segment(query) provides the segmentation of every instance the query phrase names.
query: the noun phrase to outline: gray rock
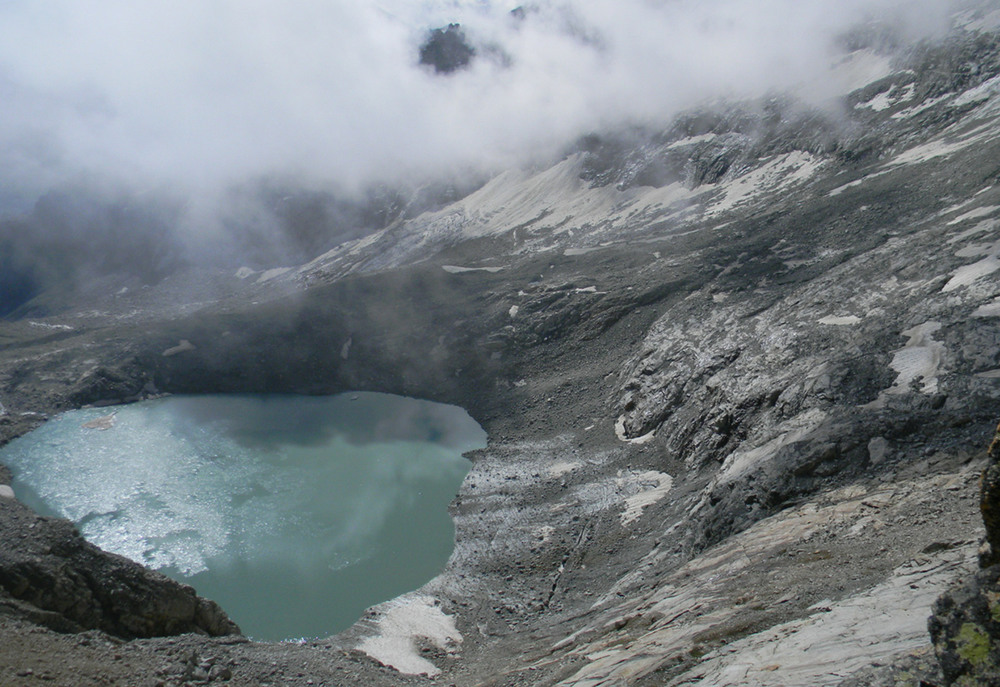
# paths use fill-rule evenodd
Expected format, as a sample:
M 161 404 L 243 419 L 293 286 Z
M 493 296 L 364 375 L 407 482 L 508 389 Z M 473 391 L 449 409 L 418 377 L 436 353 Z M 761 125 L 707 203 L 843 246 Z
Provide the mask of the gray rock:
M 31 605 L 22 612 L 59 631 L 97 629 L 122 638 L 147 637 L 192 632 L 215 636 L 239 633 L 239 629 L 215 603 L 198 597 L 192 588 L 178 583 L 122 557 L 105 553 L 85 540 L 68 521 L 40 517 L 18 502 L 6 499 L 0 502 L 0 539 L 6 542 L 0 560 L 0 597 Z M 21 534 L 29 531 L 33 534 L 29 539 Z
M 935 648 L 947 685 L 1000 685 L 1000 566 L 993 566 L 979 572 L 945 594 L 934 605 L 933 614 L 929 621 L 929 628 Z
M 868 450 L 869 461 L 874 465 L 879 465 L 885 460 L 888 453 L 888 443 L 884 437 L 875 437 L 869 441 L 867 448 Z

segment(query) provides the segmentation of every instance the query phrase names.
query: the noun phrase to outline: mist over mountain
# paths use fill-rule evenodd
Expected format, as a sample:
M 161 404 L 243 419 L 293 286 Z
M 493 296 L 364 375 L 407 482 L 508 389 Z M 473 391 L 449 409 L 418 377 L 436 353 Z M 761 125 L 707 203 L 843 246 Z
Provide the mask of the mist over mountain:
M 846 32 L 861 26 L 884 26 L 898 43 L 909 43 L 942 30 L 949 3 L 926 0 L 851 0 L 839 3 L 737 0 L 648 2 L 644 0 L 534 3 L 511 15 L 515 2 L 324 3 L 299 0 L 278 6 L 261 1 L 205 3 L 55 0 L 42 6 L 20 0 L 0 4 L 0 90 L 4 115 L 0 123 L 1 179 L 8 205 L 27 207 L 46 189 L 85 178 L 141 191 L 210 195 L 257 178 L 282 178 L 311 190 L 359 192 L 377 183 L 397 184 L 495 170 L 550 155 L 583 134 L 627 124 L 662 124 L 678 111 L 720 97 L 753 97 L 794 86 L 818 103 L 851 86 L 834 68 Z M 478 58 L 446 80 L 420 66 L 420 49 L 431 31 L 457 24 Z
M 851 0 L 846 2 L 715 0 L 544 2 L 311 2 L 150 2 L 57 0 L 43 5 L 16 0 L 0 4 L 0 231 L 5 288 L 0 313 L 12 311 L 43 283 L 72 288 L 85 276 L 124 272 L 148 284 L 190 263 L 259 267 L 299 264 L 337 245 L 457 199 L 503 169 L 549 163 L 570 150 L 584 149 L 596 161 L 595 141 L 661 132 L 678 112 L 721 99 L 748 100 L 793 89 L 806 108 L 819 108 L 836 127 L 838 98 L 915 44 L 944 30 L 952 3 L 929 0 Z M 704 174 L 661 168 L 635 178 L 634 183 L 700 182 L 721 175 L 732 161 L 716 160 Z M 869 65 L 843 65 L 843 54 L 868 47 Z

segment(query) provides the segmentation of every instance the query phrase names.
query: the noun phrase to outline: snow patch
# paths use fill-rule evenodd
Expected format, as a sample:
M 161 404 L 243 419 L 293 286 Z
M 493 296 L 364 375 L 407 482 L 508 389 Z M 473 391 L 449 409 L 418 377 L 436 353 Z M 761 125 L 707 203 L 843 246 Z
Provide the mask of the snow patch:
M 628 438 L 625 431 L 625 423 L 626 417 L 623 415 L 617 419 L 615 426 L 615 434 L 620 441 L 636 445 L 642 445 L 647 443 L 655 437 L 655 429 L 640 437 L 632 439 Z
M 709 142 L 715 139 L 717 135 L 713 133 L 707 133 L 701 135 L 684 138 L 676 141 L 668 145 L 666 149 L 670 150 L 699 144 Z
M 997 131 L 993 122 L 989 122 L 953 140 L 937 139 L 914 147 L 899 154 L 886 164 L 890 167 L 922 163 L 942 157 L 946 157 L 979 143 L 997 137 Z
M 796 151 L 788 154 L 772 158 L 762 166 L 741 176 L 720 185 L 722 193 L 705 214 L 710 217 L 730 210 L 744 203 L 756 195 L 770 193 L 802 183 L 810 178 L 822 165 L 822 161 L 807 152 Z
M 899 374 L 892 387 L 884 392 L 890 394 L 901 394 L 909 392 L 911 383 L 921 380 L 921 393 L 932 394 L 938 392 L 938 377 L 945 348 L 942 343 L 934 340 L 932 335 L 943 326 L 938 322 L 929 321 L 900 333 L 910 338 L 905 346 L 895 352 L 889 366 Z
M 846 56 L 835 64 L 830 75 L 830 83 L 835 87 L 839 95 L 846 95 L 894 73 L 890 59 L 869 49 L 855 51 Z
M 639 518 L 645 508 L 659 501 L 666 496 L 673 486 L 673 477 L 668 474 L 655 471 L 647 471 L 642 473 L 632 474 L 618 478 L 617 483 L 620 488 L 633 488 L 637 487 L 641 490 L 625 499 L 625 507 L 620 516 L 621 526 L 627 526 Z
M 759 447 L 745 451 L 737 451 L 729 455 L 724 462 L 716 481 L 719 485 L 729 483 L 737 479 L 772 457 L 784 446 L 795 443 L 801 440 L 818 427 L 826 418 L 826 413 L 817 409 L 813 409 L 792 418 L 783 424 L 784 431 L 780 434 Z
M 973 244 L 955 252 L 955 257 L 966 258 L 972 258 L 987 255 L 992 251 L 993 244 Z
M 262 273 L 255 282 L 259 284 L 267 282 L 279 277 L 285 274 L 292 269 L 289 267 L 281 267 L 267 270 Z
M 996 210 L 1000 209 L 1000 206 L 993 205 L 995 206 L 985 206 L 974 209 L 948 222 L 948 226 L 952 226 L 971 219 L 976 219 L 993 214 Z
M 445 272 L 452 274 L 456 274 L 481 271 L 491 273 L 496 273 L 502 271 L 503 267 L 468 267 L 449 265 L 443 265 L 442 268 Z
M 432 677 L 440 674 L 441 670 L 420 654 L 417 639 L 425 639 L 439 649 L 451 652 L 462 642 L 462 636 L 458 631 L 453 617 L 445 614 L 432 596 L 412 593 L 398 598 L 380 606 L 381 614 L 375 623 L 379 634 L 364 639 L 356 648 L 383 664 L 405 674 L 425 674 Z
M 972 313 L 972 317 L 982 318 L 993 317 L 1000 317 L 1000 299 L 996 299 L 991 303 L 980 306 Z
M 827 195 L 833 197 L 838 195 L 851 188 L 857 187 L 887 173 L 883 171 L 866 176 L 833 189 Z
M 943 294 L 971 284 L 980 278 L 1000 270 L 1000 242 L 996 242 L 986 251 L 977 253 L 980 255 L 987 254 L 987 256 L 978 262 L 962 266 L 954 272 L 952 277 L 942 288 Z
M 947 240 L 950 245 L 993 229 L 998 223 L 994 220 L 987 220 L 978 224 L 973 228 L 963 231 Z
M 898 85 L 894 85 L 889 89 L 878 94 L 869 100 L 864 102 L 860 102 L 855 105 L 855 109 L 860 109 L 867 108 L 877 112 L 880 112 L 890 108 L 899 103 L 909 100 L 913 97 L 915 90 L 915 84 L 911 83 L 901 89 Z
M 996 95 L 1000 90 L 1000 76 L 996 76 L 975 87 L 964 92 L 955 99 L 952 105 L 957 106 L 963 106 L 987 100 Z
M 855 105 L 855 109 L 867 108 L 879 112 L 888 109 L 892 106 L 892 101 L 890 95 L 891 91 L 887 91 L 880 93 L 870 100 L 862 103 L 858 103 Z
M 900 120 L 910 118 L 920 114 L 953 97 L 953 94 L 949 93 L 922 102 L 918 104 L 895 113 L 890 116 L 893 120 Z
M 239 268 L 235 273 L 234 276 L 238 279 L 244 280 L 255 274 L 255 270 L 249 267 L 244 266 Z
M 851 315 L 852 316 L 828 316 L 819 320 L 819 323 L 824 325 L 841 326 L 853 326 L 858 324 L 862 321 L 859 317 Z

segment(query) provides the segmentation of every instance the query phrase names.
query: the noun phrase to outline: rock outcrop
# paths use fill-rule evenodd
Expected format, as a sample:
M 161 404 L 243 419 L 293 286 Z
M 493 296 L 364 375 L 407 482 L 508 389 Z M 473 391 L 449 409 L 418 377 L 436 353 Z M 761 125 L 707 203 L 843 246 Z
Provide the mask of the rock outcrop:
M 72 524 L 64 520 L 40 517 L 12 498 L 0 498 L 0 538 L 4 543 L 0 555 L 0 614 L 24 618 L 61 632 L 80 632 L 94 628 L 125 639 L 193 633 L 215 636 L 238 634 L 239 629 L 214 602 L 198 597 L 193 589 L 146 569 L 130 560 L 106 553 L 84 540 Z
M 982 474 L 980 507 L 986 531 L 985 541 L 980 549 L 980 569 L 936 601 L 929 627 L 936 651 L 947 685 L 1000 685 L 1000 560 L 997 555 L 1000 550 L 1000 427 L 987 452 L 988 462 Z

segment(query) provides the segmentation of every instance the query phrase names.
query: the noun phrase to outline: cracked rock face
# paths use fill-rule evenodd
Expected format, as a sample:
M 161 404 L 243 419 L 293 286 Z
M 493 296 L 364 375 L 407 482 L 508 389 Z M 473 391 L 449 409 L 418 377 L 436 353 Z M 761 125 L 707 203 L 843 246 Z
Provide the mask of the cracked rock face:
M 239 634 L 239 629 L 215 603 L 198 597 L 193 589 L 145 570 L 139 565 L 121 557 L 104 553 L 84 540 L 69 522 L 38 516 L 12 498 L 11 490 L 9 498 L 0 493 L 0 524 L 3 528 L 4 549 L 0 557 L 0 586 L 4 593 L 0 600 L 5 614 L 23 617 L 60 632 L 79 632 L 96 628 L 116 637 L 130 638 L 189 633 L 217 636 Z
M 661 131 L 601 134 L 547 167 L 504 172 L 449 205 L 395 223 L 288 269 L 174 275 L 151 289 L 65 300 L 47 317 L 8 319 L 0 323 L 0 438 L 8 441 L 62 408 L 185 392 L 394 392 L 462 405 L 490 434 L 451 506 L 457 546 L 444 571 L 418 591 L 371 609 L 348 632 L 328 639 L 277 645 L 193 636 L 102 644 L 109 637 L 234 630 L 208 602 L 74 539 L 66 523 L 40 522 L 0 493 L 0 604 L 0 663 L 97 685 L 86 665 L 122 680 L 158 670 L 178 683 L 223 666 L 236 684 L 307 683 L 506 685 L 874 685 L 968 679 L 993 668 L 995 567 L 976 573 L 976 550 L 983 533 L 978 480 L 1000 405 L 1000 191 L 996 187 L 1000 149 L 1000 43 L 987 10 L 960 15 L 950 36 L 880 61 L 885 69 L 844 97 L 837 117 L 783 97 L 687 114 Z M 941 664 L 935 665 L 926 626 L 932 603 L 961 577 L 969 583 L 940 600 L 932 627 Z M 985 513 L 988 538 L 997 541 L 993 474 L 987 471 Z M 62 633 L 93 627 L 108 634 L 86 645 Z M 210 283 L 218 299 L 192 299 L 190 287 Z

